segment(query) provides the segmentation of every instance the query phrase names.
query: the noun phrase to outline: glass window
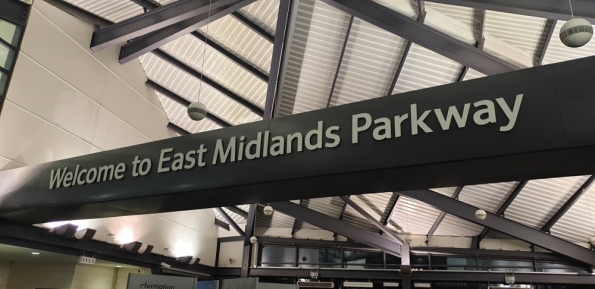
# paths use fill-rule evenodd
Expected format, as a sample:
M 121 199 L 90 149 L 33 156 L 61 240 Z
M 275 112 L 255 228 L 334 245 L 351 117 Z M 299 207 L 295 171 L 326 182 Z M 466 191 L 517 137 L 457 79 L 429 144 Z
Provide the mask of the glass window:
M 478 259 L 478 265 L 480 270 L 487 270 L 489 269 L 493 271 L 500 271 L 513 270 L 517 272 L 520 271 L 533 271 L 533 261 L 505 260 L 483 259 Z
M 299 252 L 298 261 L 301 267 L 307 267 L 317 267 L 316 266 L 324 268 L 341 268 L 341 251 L 333 249 L 313 248 L 299 248 Z
M 266 246 L 262 247 L 262 251 L 261 266 L 266 267 L 295 267 L 295 247 Z
M 0 44 L 0 67 L 1 67 L 7 70 L 11 70 L 14 57 L 14 51 L 5 45 L 1 43 Z
M 344 260 L 347 268 L 372 269 L 383 269 L 383 254 L 380 252 L 370 252 L 348 251 L 344 251 Z
M 9 22 L 0 19 L 0 38 L 12 45 L 16 47 L 18 45 L 22 32 L 22 28 Z
M 5 74 L 1 72 L 0 73 L 0 96 L 4 96 L 5 94 L 5 90 L 8 79 L 8 76 Z

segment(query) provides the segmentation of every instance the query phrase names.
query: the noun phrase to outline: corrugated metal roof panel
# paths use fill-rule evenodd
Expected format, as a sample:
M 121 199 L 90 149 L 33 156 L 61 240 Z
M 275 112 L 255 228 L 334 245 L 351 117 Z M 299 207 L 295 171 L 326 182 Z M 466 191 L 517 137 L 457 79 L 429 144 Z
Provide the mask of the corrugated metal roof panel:
M 548 19 L 522 15 L 505 13 L 493 11 L 487 11 L 485 21 L 484 28 L 486 32 L 512 45 L 529 53 L 529 54 L 533 59 L 537 59 L 536 55 L 541 45 L 545 40 L 545 35 L 542 33 Z
M 448 187 L 444 188 L 434 188 L 429 190 L 431 190 L 446 196 L 452 197 L 457 188 L 458 187 Z
M 452 83 L 456 80 L 462 68 L 462 65 L 436 53 L 426 49 L 416 44 L 412 45 L 394 90 L 392 94 L 402 93 Z
M 435 10 L 460 22 L 465 25 L 469 27 L 475 27 L 477 26 L 475 22 L 474 15 L 474 9 L 472 8 L 460 6 L 449 5 L 438 3 L 429 2 L 425 2 L 426 9 L 430 8 Z M 477 32 L 474 33 L 477 34 Z
M 273 35 L 275 34 L 278 15 L 279 5 L 279 0 L 258 0 L 256 2 L 241 9 L 240 8 L 240 13 L 260 26 Z
M 464 80 L 470 80 L 485 77 L 486 75 L 477 71 L 473 69 L 469 68 L 465 76 Z
M 291 38 L 288 44 L 284 70 L 280 90 L 279 116 L 287 115 L 319 109 L 326 107 L 332 83 L 337 67 L 350 17 L 345 13 L 320 1 L 302 0 L 297 6 L 296 16 L 294 20 L 294 26 L 290 32 Z
M 529 181 L 528 183 L 515 199 L 510 206 L 505 212 L 505 217 L 536 229 L 540 229 L 572 195 L 584 182 L 588 178 L 584 176 L 569 177 L 533 180 Z
M 405 48 L 407 41 L 397 36 L 360 19 L 355 18 L 353 24 L 344 55 L 331 102 L 331 106 L 339 105 L 374 98 L 387 95 Z
M 210 46 L 190 35 L 185 35 L 161 47 L 161 49 L 196 70 L 215 81 L 226 88 L 262 108 L 264 108 L 265 98 L 266 100 L 267 83 L 258 78 Z
M 435 208 L 423 202 L 404 196 L 400 196 L 391 219 L 388 227 L 394 230 L 398 233 L 408 233 L 413 234 L 426 235 L 441 212 Z
M 372 0 L 390 9 L 399 13 L 410 17 L 411 18 L 416 19 L 418 15 L 418 6 L 417 1 L 413 0 L 408 1 L 406 0 Z
M 270 216 L 268 216 L 263 213 L 263 207 L 258 206 L 257 213 L 257 217 L 256 226 L 259 227 L 282 228 L 293 228 L 295 220 L 295 218 L 289 216 L 278 211 L 276 211 Z
M 156 93 L 158 98 L 161 102 L 165 110 L 167 116 L 170 122 L 182 128 L 191 133 L 196 133 L 208 131 L 221 128 L 219 125 L 213 122 L 208 119 L 204 119 L 200 121 L 194 121 L 190 119 L 187 115 L 187 108 L 177 102 L 170 99 L 157 92 Z
M 225 208 L 222 209 L 232 218 L 232 220 L 237 224 L 246 224 L 246 219 L 243 217 Z M 221 215 L 217 209 L 213 208 L 213 211 L 215 215 L 215 217 L 221 221 L 228 223 L 226 219 Z
M 595 41 L 591 40 L 589 43 L 582 47 L 578 48 L 571 48 L 564 45 L 561 41 L 559 37 L 560 30 L 562 26 L 567 22 L 564 21 L 558 21 L 552 36 L 552 38 L 547 49 L 544 59 L 544 64 L 561 62 L 575 59 L 587 57 L 595 55 Z
M 380 193 L 360 195 L 355 195 L 350 198 L 353 202 L 363 209 L 379 222 L 385 218 L 391 208 L 387 208 L 393 195 L 392 193 L 388 192 L 386 193 Z M 355 209 L 348 205 L 346 208 L 343 220 L 348 223 L 356 226 L 364 228 L 370 231 L 377 231 L 379 230 L 373 223 L 369 221 L 356 211 Z
M 72 4 L 96 15 L 100 16 L 113 22 L 119 22 L 124 20 L 144 13 L 144 11 L 142 7 L 129 0 L 64 0 Z
M 209 39 L 226 48 L 240 58 L 252 64 L 263 72 L 269 73 L 272 58 L 273 44 L 268 41 L 248 27 L 234 18 L 233 16 L 228 15 L 200 28 L 199 32 L 204 35 L 208 35 Z
M 433 235 L 440 236 L 478 236 L 483 229 L 483 227 L 462 219 L 454 216 L 450 214 L 447 214 L 438 227 Z
M 572 242 L 581 242 L 585 243 L 595 236 L 595 186 L 592 186 L 551 229 L 551 234 L 558 237 L 565 239 Z
M 144 55 L 139 58 L 148 78 L 165 87 L 188 100 L 193 102 L 199 100 L 207 106 L 209 112 L 226 120 L 235 125 L 261 120 L 261 117 L 257 115 L 248 109 L 206 84 L 201 86 L 200 80 L 182 71 L 150 53 Z
M 459 196 L 459 200 L 463 202 L 492 213 L 496 213 L 518 183 L 519 182 L 506 182 L 502 183 L 497 183 L 477 185 L 467 186 L 464 187 Z

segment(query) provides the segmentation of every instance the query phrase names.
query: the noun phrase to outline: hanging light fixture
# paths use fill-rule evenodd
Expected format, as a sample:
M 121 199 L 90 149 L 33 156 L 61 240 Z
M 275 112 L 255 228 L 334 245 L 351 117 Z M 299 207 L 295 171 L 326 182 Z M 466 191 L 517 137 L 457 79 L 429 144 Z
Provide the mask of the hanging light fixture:
M 200 96 L 202 87 L 203 79 L 203 75 L 205 72 L 204 68 L 206 56 L 206 50 L 208 42 L 209 29 L 209 25 L 207 23 L 205 41 L 202 58 L 202 65 L 200 78 L 199 89 L 199 98 L 196 102 L 192 102 L 187 109 L 187 113 L 190 118 L 195 121 L 199 121 L 203 119 L 208 115 L 208 111 L 206 105 L 200 101 Z M 212 0 L 210 0 L 209 6 L 208 17 L 210 17 Z
M 574 48 L 580 47 L 586 45 L 591 39 L 593 35 L 593 27 L 590 22 L 584 19 L 578 18 L 574 18 L 571 0 L 569 0 L 570 7 L 572 19 L 565 23 L 560 30 L 560 38 L 563 44 L 569 47 Z

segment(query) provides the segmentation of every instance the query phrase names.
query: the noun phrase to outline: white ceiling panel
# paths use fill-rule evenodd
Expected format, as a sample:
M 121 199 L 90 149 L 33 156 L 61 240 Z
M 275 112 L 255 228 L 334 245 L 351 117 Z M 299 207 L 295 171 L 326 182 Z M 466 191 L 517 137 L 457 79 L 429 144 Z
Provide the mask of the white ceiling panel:
M 470 80 L 485 77 L 486 75 L 477 71 L 473 69 L 469 68 L 465 76 L 464 80 Z
M 201 85 L 200 80 L 182 71 L 152 54 L 145 54 L 140 59 L 148 78 L 152 80 L 180 96 L 190 101 L 194 102 L 199 100 L 204 103 L 210 112 L 234 125 L 252 122 L 260 120 L 262 118 L 245 107 L 238 103 L 206 84 Z
M 409 17 L 415 19 L 418 17 L 418 6 L 417 1 L 413 0 L 412 1 L 402 0 L 372 0 L 392 10 Z
M 226 48 L 237 56 L 256 67 L 262 71 L 268 74 L 270 69 L 273 48 L 273 44 L 230 15 L 229 15 L 200 28 L 199 32 L 204 35 L 208 35 L 209 39 Z
M 275 35 L 276 26 L 277 22 L 279 6 L 279 0 L 259 0 L 254 3 L 240 9 L 240 13 L 257 24 L 271 34 Z
M 435 208 L 425 203 L 405 196 L 401 196 L 398 201 L 393 214 L 389 223 L 389 227 L 399 233 L 404 233 L 426 235 L 441 212 Z
M 444 188 L 435 188 L 431 189 L 431 190 L 441 194 L 444 195 L 449 196 L 447 197 L 452 197 L 457 188 L 458 187 L 446 187 Z
M 360 19 L 355 18 L 351 30 L 334 91 L 331 106 L 340 105 L 378 97 L 388 95 L 390 86 L 394 77 L 407 43 L 404 39 L 397 36 Z
M 546 25 L 547 19 L 528 16 L 491 11 L 487 11 L 485 20 L 484 31 L 514 46 L 527 52 L 534 60 L 539 58 L 535 55 L 541 50 L 540 47 L 545 40 L 545 36 L 543 32 Z
M 195 70 L 202 73 L 224 87 L 256 105 L 264 109 L 267 87 L 267 83 L 258 78 L 222 54 L 195 37 L 190 35 L 185 35 L 161 47 L 161 49 L 165 51 L 170 55 L 181 61 Z
M 505 182 L 503 183 L 483 184 L 479 185 L 465 186 L 458 197 L 460 201 L 492 213 L 496 213 L 519 182 Z
M 552 38 L 547 48 L 546 53 L 544 59 L 544 64 L 555 63 L 586 57 L 593 56 L 595 55 L 595 40 L 592 39 L 588 44 L 582 47 L 578 48 L 571 48 L 564 45 L 561 41 L 559 35 L 561 27 L 567 22 L 564 21 L 558 21 L 552 36 Z
M 288 51 L 285 60 L 285 68 L 280 90 L 279 116 L 284 116 L 324 108 L 327 104 L 333 79 L 337 69 L 339 57 L 341 52 L 350 18 L 347 14 L 320 1 L 308 0 L 301 0 L 297 6 L 291 40 L 287 47 Z
M 457 217 L 450 214 L 447 214 L 440 224 L 433 235 L 438 236 L 453 236 L 470 237 L 479 235 L 483 229 L 483 227 Z
M 565 239 L 572 242 L 588 243 L 591 238 L 595 237 L 595 187 L 592 186 L 564 215 L 551 229 L 551 234 L 558 237 Z
M 453 83 L 460 73 L 462 69 L 462 65 L 436 53 L 426 49 L 414 43 L 411 47 L 396 85 L 393 94 L 401 93 Z
M 505 212 L 505 217 L 512 220 L 536 229 L 540 229 L 572 195 L 584 182 L 588 178 L 584 176 L 570 177 L 533 180 L 529 181 L 528 183 L 515 199 L 510 206 Z
M 144 13 L 144 11 L 142 7 L 129 0 L 64 0 L 87 11 L 104 18 L 113 22 L 119 22 Z

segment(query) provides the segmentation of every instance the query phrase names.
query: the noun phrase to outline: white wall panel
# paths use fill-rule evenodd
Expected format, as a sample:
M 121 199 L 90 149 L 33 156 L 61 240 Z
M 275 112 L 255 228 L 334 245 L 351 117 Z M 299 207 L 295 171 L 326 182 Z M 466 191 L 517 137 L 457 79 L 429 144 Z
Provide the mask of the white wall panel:
M 6 170 L 18 168 L 23 166 L 23 165 L 19 163 L 9 159 L 0 156 L 0 170 Z
M 242 262 L 243 248 L 243 242 L 242 241 L 238 242 L 227 242 L 221 243 L 220 248 L 218 264 L 218 267 L 237 267 L 237 268 L 241 267 Z
M 0 156 L 28 165 L 43 163 L 77 156 L 92 153 L 92 146 L 88 143 L 48 122 L 17 106 L 7 99 L 2 110 L 2 117 L 0 117 Z
M 21 53 L 18 64 L 11 82 L 11 92 L 8 96 L 8 99 L 18 106 L 25 108 L 30 112 L 55 125 L 79 137 L 88 142 L 92 142 L 100 106 L 99 105 L 65 82 L 35 62 L 27 56 Z M 31 85 L 32 78 L 37 84 Z
M 102 150 L 108 150 L 135 145 L 152 141 L 148 137 L 142 134 L 137 130 L 120 119 L 116 117 L 111 113 L 103 108 L 100 108 L 96 129 L 93 141 L 93 144 Z

